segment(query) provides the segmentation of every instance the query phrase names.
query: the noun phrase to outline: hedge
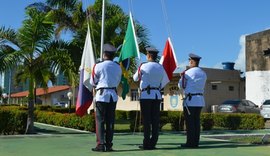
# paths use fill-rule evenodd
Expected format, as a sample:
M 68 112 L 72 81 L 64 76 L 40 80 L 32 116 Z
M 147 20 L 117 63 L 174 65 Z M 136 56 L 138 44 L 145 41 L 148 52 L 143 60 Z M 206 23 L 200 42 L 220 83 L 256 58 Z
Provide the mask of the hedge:
M 228 114 L 226 113 L 215 113 L 217 114 L 212 114 L 213 117 L 212 118 L 214 121 L 214 126 L 226 128 L 230 130 L 242 129 L 249 130 L 259 129 L 263 129 L 265 125 L 264 120 L 264 119 L 261 115 L 257 114 L 253 114 L 233 113 Z
M 72 114 L 52 112 L 40 111 L 35 111 L 35 113 L 36 121 L 38 122 L 55 125 L 65 127 L 72 128 L 89 131 L 94 132 L 95 130 L 95 120 L 94 113 L 91 113 L 93 114 L 83 116 L 82 118 L 74 114 L 74 113 Z
M 184 129 L 184 115 L 182 111 L 168 111 L 168 123 L 171 123 L 171 129 L 174 131 L 183 131 Z
M 162 129 L 163 126 L 168 123 L 171 123 L 171 129 L 175 131 L 184 130 L 184 120 L 183 113 L 179 111 L 160 111 L 160 127 L 158 128 Z M 128 114 L 128 118 L 130 122 L 130 131 L 140 131 L 143 129 L 142 122 L 143 119 L 140 113 L 140 111 L 128 111 L 127 114 Z M 134 129 L 135 124 L 136 124 L 136 129 Z M 137 121 L 135 123 L 135 120 L 137 117 Z M 140 128 L 139 126 L 140 124 Z
M 45 105 L 37 105 L 36 107 L 35 105 L 35 110 L 46 111 L 52 112 L 65 113 L 69 113 L 69 108 L 61 107 L 57 106 Z M 70 113 L 75 113 L 75 107 L 76 106 L 72 105 L 70 111 Z
M 233 130 L 240 129 L 248 130 L 263 129 L 265 125 L 264 120 L 262 116 L 258 114 L 249 114 L 227 113 L 214 113 L 216 114 L 210 113 L 201 113 L 201 122 L 202 130 L 210 130 L 214 128 L 212 127 L 219 127 L 225 129 Z M 179 111 L 161 111 L 160 116 L 160 130 L 165 124 L 170 123 L 171 125 L 171 129 L 174 131 L 181 131 L 185 130 L 184 124 L 185 122 L 183 112 Z M 138 127 L 138 125 L 142 125 L 142 123 L 140 123 L 140 112 L 138 111 L 129 111 L 130 126 L 130 130 L 134 132 L 135 120 L 135 119 L 137 115 L 137 120 L 136 124 L 137 124 L 135 131 L 139 131 L 140 130 L 138 129 L 143 127 Z
M 239 114 L 205 113 L 201 113 L 201 124 L 203 130 L 210 130 L 214 127 L 218 127 L 231 130 L 242 129 L 249 130 L 260 129 L 264 129 L 264 121 L 263 117 L 258 114 Z M 56 108 L 49 106 L 38 106 L 35 110 L 35 120 L 38 122 L 50 124 L 60 126 L 67 127 L 94 132 L 95 130 L 95 121 L 94 112 L 81 118 L 77 116 L 73 113 L 72 114 L 62 113 L 69 109 L 63 108 Z M 26 125 L 27 119 L 27 107 L 10 106 L 6 107 L 0 106 L 0 134 L 11 134 L 24 133 Z M 185 130 L 184 124 L 185 120 L 184 119 L 183 112 L 179 111 L 160 111 L 160 130 L 165 124 L 170 123 L 172 131 L 180 131 Z M 124 111 L 116 110 L 116 115 L 115 113 L 116 120 L 122 120 L 129 121 L 130 125 L 130 131 L 134 131 L 135 123 L 136 127 L 135 131 L 142 131 L 142 118 L 139 111 Z
M 27 111 L 23 110 L 19 110 L 18 107 L 2 107 L 1 105 L 0 110 L 0 135 L 4 135 L 19 134 L 24 134 L 25 132 L 26 127 L 27 123 Z

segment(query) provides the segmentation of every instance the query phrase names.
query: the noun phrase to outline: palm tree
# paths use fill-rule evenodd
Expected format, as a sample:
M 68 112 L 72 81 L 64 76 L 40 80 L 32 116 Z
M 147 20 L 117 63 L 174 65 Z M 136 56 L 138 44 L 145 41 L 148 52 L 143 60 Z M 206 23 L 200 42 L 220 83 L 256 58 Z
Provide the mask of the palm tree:
M 47 12 L 55 23 L 57 23 L 57 28 L 55 29 L 55 33 L 58 38 L 62 31 L 68 31 L 72 33 L 73 37 L 71 44 L 74 49 L 71 54 L 77 70 L 79 68 L 81 55 L 87 29 L 87 24 L 90 24 L 92 34 L 93 46 L 95 52 L 95 56 L 99 57 L 101 32 L 102 0 L 96 0 L 92 6 L 88 6 L 86 10 L 83 10 L 82 3 L 80 0 L 47 0 L 45 4 L 43 3 L 33 3 L 28 7 L 37 7 L 40 11 Z M 109 0 L 106 0 L 105 30 L 104 43 L 110 42 L 117 47 L 122 44 L 124 38 L 129 16 L 124 13 L 120 6 L 113 4 L 111 4 Z M 146 52 L 144 47 L 149 45 L 148 32 L 146 28 L 145 28 L 136 21 L 136 33 L 139 39 L 139 43 L 140 51 L 144 53 Z
M 71 59 L 67 48 L 69 45 L 68 43 L 61 41 L 53 40 L 54 23 L 50 21 L 47 15 L 43 12 L 41 12 L 34 8 L 29 7 L 26 11 L 27 16 L 18 32 L 9 28 L 1 27 L 0 30 L 0 41 L 3 41 L 0 47 L 0 71 L 4 71 L 15 67 L 20 71 L 17 75 L 17 81 L 22 82 L 29 81 L 28 109 L 28 119 L 26 129 L 26 133 L 29 134 L 34 133 L 34 91 L 36 86 L 40 86 L 47 89 L 47 82 L 52 79 L 53 79 L 54 71 L 62 69 L 73 80 L 75 75 L 76 77 L 74 65 Z

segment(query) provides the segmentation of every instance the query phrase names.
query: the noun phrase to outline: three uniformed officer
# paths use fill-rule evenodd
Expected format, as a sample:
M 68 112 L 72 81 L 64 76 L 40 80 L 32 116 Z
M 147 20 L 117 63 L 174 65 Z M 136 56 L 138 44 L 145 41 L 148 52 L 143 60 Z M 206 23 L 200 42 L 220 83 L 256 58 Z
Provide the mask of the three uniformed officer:
M 151 150 L 156 148 L 157 140 L 158 142 L 159 132 L 160 110 L 160 105 L 162 97 L 160 90 L 166 85 L 164 79 L 165 79 L 166 73 L 162 65 L 156 62 L 158 50 L 151 48 L 146 48 L 147 52 L 147 63 L 142 63 L 133 77 L 134 81 L 140 81 L 140 91 L 141 89 L 140 102 L 141 110 L 143 121 L 144 134 L 143 145 L 138 147 L 145 150 Z
M 93 151 L 98 151 L 102 152 L 107 151 L 113 151 L 112 147 L 113 143 L 112 143 L 114 132 L 114 127 L 115 113 L 116 105 L 118 97 L 116 90 L 119 84 L 121 79 L 122 71 L 118 63 L 113 61 L 114 55 L 116 51 L 116 48 L 109 44 L 105 44 L 104 47 L 103 61 L 94 65 L 92 72 L 92 75 L 90 81 L 91 85 L 95 86 L 96 92 L 95 98 L 96 102 L 96 112 L 95 116 L 96 120 L 96 136 L 97 144 L 95 148 L 92 148 Z M 104 125 L 106 125 L 106 130 L 104 126 Z
M 200 56 L 191 53 L 190 55 L 189 53 L 189 69 L 184 72 L 180 74 L 181 77 L 178 84 L 179 88 L 182 88 L 184 92 L 185 96 L 183 105 L 184 107 L 184 114 L 186 122 L 187 137 L 186 142 L 185 144 L 181 144 L 181 147 L 194 148 L 198 147 L 199 143 L 200 135 L 200 117 L 201 109 L 205 106 L 204 95 L 203 97 L 204 89 L 207 77 L 205 72 L 200 68 L 199 67 L 199 62 L 201 58 Z

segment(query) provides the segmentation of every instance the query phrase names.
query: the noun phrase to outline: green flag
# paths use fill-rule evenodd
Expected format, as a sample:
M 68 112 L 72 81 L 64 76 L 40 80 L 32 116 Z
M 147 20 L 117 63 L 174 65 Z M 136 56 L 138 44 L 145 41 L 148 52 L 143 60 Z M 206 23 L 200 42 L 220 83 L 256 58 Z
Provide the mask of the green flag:
M 119 58 L 119 63 L 128 58 L 135 57 L 141 58 L 140 57 L 139 50 L 135 33 L 134 24 L 133 26 L 133 21 L 131 13 L 130 12 L 130 16 L 128 24 L 124 41 L 122 45 L 121 52 Z
M 122 45 L 121 52 L 119 58 L 119 62 L 122 69 L 122 77 L 121 81 L 122 87 L 122 98 L 124 99 L 126 98 L 126 94 L 129 92 L 128 75 L 129 75 L 128 72 L 130 64 L 130 58 L 135 57 L 140 57 L 139 52 L 139 50 L 135 33 L 134 24 L 133 26 L 133 21 L 131 13 L 130 12 L 130 16 L 126 32 L 125 38 Z

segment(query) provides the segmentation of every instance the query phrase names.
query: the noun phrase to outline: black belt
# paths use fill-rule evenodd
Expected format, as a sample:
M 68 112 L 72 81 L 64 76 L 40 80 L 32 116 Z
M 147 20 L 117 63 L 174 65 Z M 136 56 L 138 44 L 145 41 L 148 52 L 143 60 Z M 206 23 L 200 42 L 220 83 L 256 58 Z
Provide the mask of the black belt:
M 102 95 L 105 88 L 106 89 L 111 89 L 115 90 L 116 94 L 117 92 L 117 91 L 116 87 L 102 87 L 95 90 L 98 91 L 100 90 L 100 95 Z
M 149 89 L 152 90 L 161 90 L 159 88 L 151 87 L 149 88 L 143 88 L 142 91 L 145 91 Z
M 203 94 L 201 93 L 190 93 L 186 94 L 186 98 L 188 98 L 189 102 L 192 98 L 192 96 L 197 96 L 198 95 L 203 96 Z
M 155 87 L 151 87 L 149 86 L 147 87 L 142 89 L 141 91 L 147 91 L 147 94 L 150 94 L 150 90 L 160 90 L 160 88 Z

